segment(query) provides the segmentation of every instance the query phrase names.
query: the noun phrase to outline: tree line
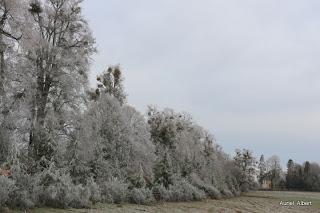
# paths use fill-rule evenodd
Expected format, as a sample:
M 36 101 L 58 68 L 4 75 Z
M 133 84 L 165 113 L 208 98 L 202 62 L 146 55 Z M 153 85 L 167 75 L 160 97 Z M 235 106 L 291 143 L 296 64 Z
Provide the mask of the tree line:
M 281 168 L 280 161 L 279 157 L 275 156 L 270 157 L 266 162 L 263 155 L 262 155 L 260 159 L 258 167 L 259 171 L 258 177 L 260 185 L 262 185 L 264 180 L 270 181 L 271 185 L 268 189 L 275 190 L 288 190 L 311 191 L 320 191 L 320 168 L 319 164 L 315 163 L 311 163 L 308 161 L 304 162 L 302 165 L 295 162 L 291 159 L 288 160 L 286 171 Z
M 297 163 L 290 159 L 287 164 L 286 184 L 286 188 L 292 190 L 314 191 L 320 191 L 320 168 L 319 164 L 315 163 L 311 163 L 307 161 L 301 165 Z
M 97 88 L 91 89 L 88 84 L 88 76 L 92 54 L 96 53 L 95 42 L 88 24 L 82 13 L 80 0 L 0 0 L 0 172 L 0 207 L 20 208 L 25 209 L 44 206 L 63 208 L 73 207 L 78 208 L 88 207 L 97 202 L 117 203 L 128 202 L 143 204 L 159 201 L 188 201 L 209 198 L 217 199 L 236 196 L 245 191 L 257 188 L 255 177 L 255 159 L 249 150 L 237 150 L 235 158 L 228 156 L 216 142 L 213 135 L 195 122 L 189 114 L 176 112 L 171 109 L 159 109 L 153 106 L 149 106 L 146 114 L 142 114 L 127 103 L 127 96 L 123 84 L 124 78 L 121 66 L 110 66 L 97 77 Z

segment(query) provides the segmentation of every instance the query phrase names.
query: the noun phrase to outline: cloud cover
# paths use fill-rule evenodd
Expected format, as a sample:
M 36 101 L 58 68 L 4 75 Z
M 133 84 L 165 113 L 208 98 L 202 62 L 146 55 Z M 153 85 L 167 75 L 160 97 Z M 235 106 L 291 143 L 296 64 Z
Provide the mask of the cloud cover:
M 192 114 L 197 122 L 209 129 L 228 153 L 232 153 L 235 148 L 251 148 L 256 155 L 263 154 L 268 156 L 278 154 L 284 163 L 290 158 L 299 162 L 307 160 L 320 162 L 319 156 L 320 144 L 320 62 L 318 58 L 320 54 L 320 1 L 270 0 L 259 1 L 215 0 L 168 0 L 156 1 L 144 0 L 130 1 L 126 0 L 92 1 L 86 0 L 84 4 L 84 11 L 97 40 L 99 53 L 94 58 L 90 80 L 93 85 L 95 76 L 110 64 L 120 63 L 124 70 L 126 79 L 126 89 L 129 94 L 129 102 L 143 112 L 150 103 L 162 107 L 169 107 L 179 111 L 186 111 Z

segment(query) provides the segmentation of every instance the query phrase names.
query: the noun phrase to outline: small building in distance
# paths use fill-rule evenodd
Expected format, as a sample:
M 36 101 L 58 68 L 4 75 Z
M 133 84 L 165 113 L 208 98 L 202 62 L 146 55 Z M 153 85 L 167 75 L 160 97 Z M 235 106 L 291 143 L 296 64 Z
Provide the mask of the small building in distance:
M 271 190 L 272 188 L 272 180 L 271 173 L 269 172 L 267 173 L 266 173 L 262 179 L 260 187 L 261 190 Z
M 262 182 L 261 186 L 259 187 L 263 190 L 271 190 L 272 188 L 272 181 L 267 179 L 263 179 Z

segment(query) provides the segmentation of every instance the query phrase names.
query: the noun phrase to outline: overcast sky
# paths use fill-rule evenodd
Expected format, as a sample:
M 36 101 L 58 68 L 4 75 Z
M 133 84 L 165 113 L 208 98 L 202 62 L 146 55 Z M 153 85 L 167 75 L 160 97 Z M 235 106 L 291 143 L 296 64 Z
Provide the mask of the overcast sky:
M 124 71 L 126 91 L 129 95 L 128 102 L 145 114 L 147 104 L 152 104 L 161 107 L 169 107 L 179 111 L 189 112 L 199 124 L 211 131 L 227 153 L 232 154 L 236 148 L 248 148 L 254 151 L 255 155 L 265 154 L 266 158 L 276 153 L 281 159 L 284 165 L 289 158 L 301 163 L 306 160 L 320 162 L 320 25 L 320 1 L 282 0 L 248 1 L 230 0 L 160 0 L 86 0 L 84 4 L 84 14 L 88 20 L 96 40 L 99 53 L 95 55 L 91 73 L 91 83 L 95 86 L 95 76 L 111 64 L 120 64 Z

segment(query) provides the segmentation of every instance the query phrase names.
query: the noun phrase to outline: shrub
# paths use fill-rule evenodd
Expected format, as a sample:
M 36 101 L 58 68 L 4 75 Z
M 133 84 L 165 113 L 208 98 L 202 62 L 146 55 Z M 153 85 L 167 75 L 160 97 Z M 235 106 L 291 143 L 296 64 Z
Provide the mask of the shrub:
M 258 190 L 259 186 L 260 185 L 256 182 L 252 182 L 251 184 L 250 182 L 250 188 L 249 189 L 253 191 L 254 191 Z
M 140 171 L 136 172 L 129 172 L 128 174 L 127 181 L 129 184 L 129 189 L 138 188 L 142 188 L 146 186 L 146 182 L 143 176 L 143 171 L 140 167 Z
M 234 194 L 236 196 L 240 196 L 241 194 L 241 192 L 239 191 L 235 191 Z
M 171 196 L 170 191 L 166 189 L 163 185 L 158 184 L 153 186 L 152 191 L 154 198 L 159 201 L 169 201 Z
M 119 204 L 120 203 L 125 202 L 128 200 L 127 198 L 128 184 L 124 183 L 124 182 L 117 179 L 113 179 L 113 180 L 106 182 L 105 182 L 100 185 L 101 189 L 101 193 L 102 199 L 104 202 L 110 202 Z
M 91 194 L 89 188 L 83 187 L 81 184 L 77 185 L 73 185 L 73 184 L 69 186 L 71 190 L 69 196 L 70 202 L 68 206 L 66 207 L 81 208 L 85 208 L 90 206 L 91 204 L 90 200 Z
M 11 180 L 9 178 L 0 176 L 0 208 L 5 205 L 9 198 L 10 192 L 11 194 L 14 188 L 14 182 Z
M 90 194 L 90 200 L 92 203 L 96 203 L 101 201 L 101 191 L 98 185 L 94 180 L 93 178 L 89 178 L 87 181 L 86 188 L 89 190 Z
M 171 185 L 167 188 L 166 188 L 162 185 L 156 184 L 153 188 L 153 194 L 156 200 L 165 201 L 188 201 L 201 200 L 206 198 L 206 194 L 203 190 L 196 187 L 189 183 L 187 180 L 183 179 L 177 180 L 176 178 L 173 185 Z
M 251 182 L 249 183 L 245 183 L 241 184 L 240 188 L 241 192 L 255 191 L 256 190 L 260 187 L 259 186 L 257 182 Z
M 235 177 L 231 176 L 233 177 L 230 177 L 229 186 L 230 184 L 229 188 L 231 188 L 231 190 L 235 197 L 236 196 L 240 196 L 240 188 L 238 183 Z
M 214 186 L 207 184 L 198 177 L 199 176 L 195 174 L 191 174 L 189 178 L 190 181 L 192 185 L 205 192 L 207 195 L 208 196 L 213 199 L 221 199 L 221 194 Z
M 133 188 L 130 192 L 129 198 L 130 196 L 130 202 L 137 204 L 145 204 L 150 203 L 154 201 L 154 198 L 151 190 L 147 188 Z
M 220 192 L 213 186 L 207 184 L 202 186 L 204 187 L 202 188 L 208 196 L 212 199 L 221 199 L 222 196 Z
M 222 189 L 221 192 L 221 194 L 224 196 L 222 197 L 229 198 L 233 197 L 233 193 L 229 190 L 227 189 Z
M 240 188 L 241 192 L 248 192 L 250 189 L 250 187 L 248 183 L 245 183 L 241 184 Z
M 35 205 L 35 196 L 33 192 L 34 188 L 34 183 L 35 178 L 27 174 L 26 169 L 19 163 L 12 167 L 12 178 L 15 184 L 15 186 L 9 195 L 8 206 L 11 207 L 25 209 L 33 208 Z
M 27 209 L 34 208 L 35 206 L 35 204 L 31 197 L 32 195 L 28 190 L 24 189 L 20 189 L 17 187 L 15 187 L 15 189 L 11 195 L 10 193 L 10 198 L 8 204 L 11 207 L 23 209 Z
M 69 174 L 61 170 L 52 171 L 52 168 L 39 174 L 37 179 L 36 186 L 37 195 L 38 205 L 43 205 L 58 208 L 66 208 L 70 207 L 79 208 L 89 207 L 91 204 L 90 199 L 91 193 L 88 187 L 84 187 L 80 184 L 78 185 L 74 185 Z
M 206 198 L 205 193 L 201 190 L 195 187 L 189 183 L 185 180 L 181 180 L 176 182 L 175 181 L 174 185 L 170 185 L 169 190 L 171 191 L 170 196 L 171 194 L 171 201 L 185 201 L 200 200 Z
M 237 185 L 235 181 L 234 182 L 234 178 L 228 175 L 225 180 L 226 186 L 230 192 L 231 192 L 233 196 L 236 196 L 237 192 L 236 188 L 237 186 L 235 185 Z

